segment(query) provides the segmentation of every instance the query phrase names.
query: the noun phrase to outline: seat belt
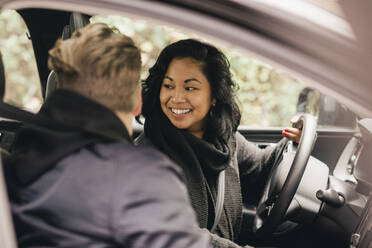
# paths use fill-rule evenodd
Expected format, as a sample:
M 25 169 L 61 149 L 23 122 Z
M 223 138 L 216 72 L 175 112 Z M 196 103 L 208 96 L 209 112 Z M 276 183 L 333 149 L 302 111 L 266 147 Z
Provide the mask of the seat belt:
M 215 214 L 214 223 L 210 231 L 213 232 L 216 228 L 220 220 L 223 210 L 224 201 L 225 187 L 225 170 L 222 170 L 219 174 L 218 178 L 217 195 L 216 208 Z

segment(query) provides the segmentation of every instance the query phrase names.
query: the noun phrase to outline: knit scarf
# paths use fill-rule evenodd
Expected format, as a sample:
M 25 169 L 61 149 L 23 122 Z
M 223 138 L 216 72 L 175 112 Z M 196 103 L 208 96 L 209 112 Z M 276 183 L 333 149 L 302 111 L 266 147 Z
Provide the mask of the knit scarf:
M 160 150 L 166 154 L 182 168 L 186 179 L 188 191 L 191 201 L 192 206 L 195 210 L 200 227 L 210 229 L 214 222 L 217 191 L 217 181 L 219 172 L 225 169 L 226 177 L 225 207 L 216 231 L 220 236 L 231 239 L 235 237 L 234 233 L 235 225 L 234 220 L 238 219 L 240 222 L 241 204 L 241 197 L 239 179 L 233 168 L 229 166 L 236 147 L 235 142 L 235 136 L 226 142 L 222 138 L 215 135 L 209 135 L 203 139 L 197 138 L 185 130 L 176 129 L 160 109 L 154 112 L 149 116 L 147 116 L 144 129 L 146 137 Z M 236 208 L 232 211 L 229 211 L 226 206 Z M 228 189 L 236 191 L 235 195 L 230 193 Z M 233 180 L 233 187 L 228 180 Z M 234 199 L 237 194 L 238 201 Z M 236 216 L 230 216 L 232 212 Z

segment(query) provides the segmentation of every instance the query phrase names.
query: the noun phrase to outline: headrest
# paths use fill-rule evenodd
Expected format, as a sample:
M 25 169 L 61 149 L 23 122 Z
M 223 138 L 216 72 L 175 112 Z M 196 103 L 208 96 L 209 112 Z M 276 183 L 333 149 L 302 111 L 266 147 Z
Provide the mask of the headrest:
M 62 32 L 62 39 L 64 40 L 69 39 L 72 35 L 73 32 L 89 24 L 89 16 L 80 13 L 74 12 L 70 15 L 69 25 L 65 26 Z M 48 77 L 47 81 L 45 97 L 46 99 L 57 87 L 57 76 L 55 72 L 51 71 Z
M 88 15 L 80 14 L 82 13 L 73 12 L 70 17 L 70 22 L 71 34 L 75 31 L 89 24 L 89 17 Z
M 70 38 L 72 34 L 70 25 L 65 25 L 67 26 L 64 26 L 62 33 L 62 37 L 61 35 L 62 40 L 65 40 Z
M 79 29 L 89 24 L 89 17 L 90 16 L 75 12 L 72 12 L 70 16 L 69 25 L 66 25 L 63 30 L 62 35 L 62 39 L 65 40 L 71 37 L 73 33 L 74 32 Z
M 47 82 L 46 88 L 45 97 L 46 98 L 51 95 L 51 94 L 57 87 L 57 76 L 55 72 L 53 71 L 51 71 L 48 77 Z

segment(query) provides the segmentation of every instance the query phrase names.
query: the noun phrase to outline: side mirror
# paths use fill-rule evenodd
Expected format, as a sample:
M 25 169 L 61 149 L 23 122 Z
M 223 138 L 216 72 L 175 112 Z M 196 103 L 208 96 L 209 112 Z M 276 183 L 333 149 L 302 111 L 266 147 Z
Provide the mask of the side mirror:
M 349 128 L 356 128 L 358 117 L 355 113 L 351 112 L 347 107 L 341 104 L 335 99 L 333 97 L 322 94 L 318 91 L 314 89 L 306 87 L 300 93 L 297 104 L 297 114 L 304 113 L 310 113 L 318 118 L 318 126 L 333 126 Z

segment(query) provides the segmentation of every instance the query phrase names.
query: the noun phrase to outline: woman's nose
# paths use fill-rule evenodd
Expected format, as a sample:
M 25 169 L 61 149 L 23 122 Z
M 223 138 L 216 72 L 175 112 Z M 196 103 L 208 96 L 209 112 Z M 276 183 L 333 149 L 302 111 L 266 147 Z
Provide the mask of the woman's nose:
M 176 88 L 173 95 L 171 100 L 174 102 L 178 103 L 179 102 L 185 102 L 185 95 L 183 91 L 183 89 L 177 88 Z

